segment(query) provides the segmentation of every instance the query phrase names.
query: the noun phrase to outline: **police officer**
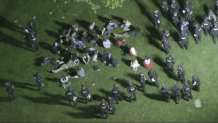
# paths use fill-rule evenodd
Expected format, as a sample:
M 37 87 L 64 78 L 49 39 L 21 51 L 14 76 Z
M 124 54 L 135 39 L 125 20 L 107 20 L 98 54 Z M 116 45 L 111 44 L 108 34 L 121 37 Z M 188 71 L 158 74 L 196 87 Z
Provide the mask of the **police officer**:
M 174 95 L 176 99 L 176 103 L 178 104 L 180 102 L 181 98 L 181 89 L 177 84 L 177 82 L 175 82 L 174 87 L 172 90 L 173 94 Z
M 192 12 L 193 10 L 193 6 L 191 0 L 185 0 L 185 9 L 187 9 L 187 8 L 191 10 Z
M 212 21 L 210 22 L 213 23 L 214 27 L 216 23 L 216 19 L 217 19 L 215 14 L 214 14 L 212 10 L 209 10 L 208 16 L 208 20 Z
M 30 33 L 31 33 L 30 29 L 26 28 L 25 27 L 23 33 L 23 37 L 26 41 L 26 44 L 27 50 L 30 46 L 31 48 L 31 43 L 29 39 L 30 37 Z
M 38 72 L 34 75 L 33 76 L 33 77 L 36 81 L 38 85 L 39 91 L 40 91 L 44 90 L 40 88 L 42 87 L 40 86 L 44 86 L 44 83 L 42 83 L 42 79 L 40 73 Z
M 166 98 L 166 102 L 169 103 L 170 101 L 170 94 L 171 94 L 169 89 L 164 85 L 166 84 L 163 84 L 161 90 L 163 94 Z
M 197 92 L 200 92 L 200 80 L 198 76 L 194 74 L 192 77 L 193 86 L 196 88 Z
M 70 108 L 71 107 L 72 107 L 71 101 L 73 100 L 74 101 L 74 105 L 76 108 L 77 104 L 76 100 L 77 100 L 76 92 L 74 90 L 73 91 L 71 87 L 68 87 L 68 89 L 65 94 L 67 96 Z
M 115 114 L 116 108 L 115 109 L 115 105 L 114 101 L 115 103 L 114 98 L 109 96 L 108 99 L 109 110 L 112 111 L 112 114 Z
M 189 40 L 189 35 L 187 35 L 183 32 L 182 31 L 179 43 L 181 46 L 183 50 L 185 46 L 186 50 L 188 50 Z
M 84 84 L 83 83 L 82 88 L 80 92 L 82 96 L 86 99 L 86 104 L 88 104 L 88 100 L 90 100 L 92 102 L 93 101 L 92 97 L 90 93 L 90 90 L 84 86 L 86 85 Z
M 211 31 L 211 34 L 213 38 L 214 44 L 216 44 L 216 38 L 218 38 L 218 29 L 217 24 L 218 23 L 214 24 L 214 26 Z
M 161 32 L 162 40 L 165 39 L 169 40 L 170 36 L 170 33 L 168 29 L 166 29 Z
M 194 37 L 197 45 L 199 42 L 197 41 L 201 41 L 201 26 L 197 24 L 192 25 L 195 27 L 194 33 Z
M 162 40 L 162 46 L 167 54 L 169 54 L 169 47 L 171 50 L 171 45 L 170 47 L 168 40 L 165 38 L 163 39 Z
M 27 25 L 27 26 L 31 31 L 35 30 L 35 21 L 34 20 L 30 20 Z
M 174 12 L 178 12 L 180 8 L 180 7 L 179 3 L 175 0 L 172 0 L 171 8 L 173 11 Z
M 164 16 L 166 16 L 166 15 L 169 11 L 169 6 L 167 0 L 165 0 L 163 1 L 161 6 L 164 13 Z
M 136 101 L 136 97 L 135 93 L 137 89 L 136 85 L 134 84 L 130 81 L 128 82 L 129 84 L 129 88 L 128 86 L 127 91 L 129 94 L 130 98 L 130 102 L 132 102 L 132 94 L 134 97 L 135 102 Z
M 185 79 L 185 72 L 182 66 L 180 65 L 179 65 L 177 70 L 178 76 L 178 81 L 181 81 L 184 85 Z
M 187 79 L 184 83 L 184 85 L 182 89 L 184 94 L 186 95 L 186 99 L 189 103 L 189 95 L 192 100 L 193 98 L 191 91 L 192 86 L 189 84 L 188 85 Z
M 218 17 L 218 0 L 216 0 L 216 14 Z
M 145 86 L 146 88 L 145 82 L 146 84 L 146 79 L 143 73 L 139 73 L 138 77 L 140 81 L 142 89 L 143 89 L 144 92 L 145 90 Z
M 106 116 L 106 120 L 108 117 L 108 105 L 104 99 L 102 99 L 102 100 L 98 107 L 99 108 L 101 109 L 101 117 L 103 120 L 104 113 Z
M 8 96 L 11 100 L 11 101 L 15 100 L 14 92 L 14 88 L 15 88 L 13 83 L 9 82 L 5 84 L 7 86 L 6 91 L 8 92 Z
M 176 28 L 180 27 L 178 26 L 179 20 L 178 12 L 173 12 L 172 20 L 174 24 L 176 27 Z
M 172 70 L 170 71 L 174 71 L 174 67 L 175 61 L 172 55 L 169 54 L 168 58 L 167 56 L 166 58 L 167 68 L 170 69 Z
M 190 22 L 193 22 L 194 16 L 193 15 L 193 11 L 188 8 L 185 8 L 187 9 L 183 11 L 185 15 L 185 19 Z
M 32 31 L 31 34 L 30 41 L 32 44 L 32 46 L 34 50 L 34 52 L 37 52 L 39 48 L 38 45 L 38 40 L 37 35 L 35 31 Z
M 155 29 L 158 25 L 158 27 L 160 31 L 161 25 L 161 15 L 158 10 L 155 10 L 153 15 L 154 17 L 155 25 Z
M 121 102 L 123 98 L 122 98 L 120 89 L 117 87 L 117 84 L 114 84 L 113 86 L 113 90 L 112 88 L 111 93 L 114 97 L 117 103 L 118 104 L 119 104 L 118 97 L 121 99 Z
M 210 30 L 212 26 L 211 22 L 207 20 L 209 19 L 207 18 L 208 17 L 204 18 L 204 22 L 202 22 L 201 27 L 204 29 L 205 33 L 206 37 L 209 31 L 210 33 Z
M 150 78 L 152 83 L 156 85 L 157 89 L 159 89 L 159 85 L 157 77 L 158 77 L 158 75 L 156 71 L 152 69 L 150 69 L 148 73 L 149 78 Z
M 187 21 L 183 18 L 181 20 L 181 24 L 180 29 L 181 27 L 181 33 L 184 33 L 185 35 L 189 35 L 189 29 L 188 31 L 189 22 Z

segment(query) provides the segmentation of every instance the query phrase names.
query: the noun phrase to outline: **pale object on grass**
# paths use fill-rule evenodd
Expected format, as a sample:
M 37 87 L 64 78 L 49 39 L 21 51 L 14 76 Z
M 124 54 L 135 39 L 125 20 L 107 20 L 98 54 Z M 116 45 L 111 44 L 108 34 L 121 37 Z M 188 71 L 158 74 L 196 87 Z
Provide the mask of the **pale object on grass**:
M 66 0 L 65 5 L 67 2 Z
M 106 18 L 106 13 L 105 16 Z
M 60 5 L 56 6 L 59 7 L 59 6 Z
M 113 10 L 115 7 L 112 7 Z
M 34 16 L 33 19 L 36 19 L 36 16 Z
M 201 52 L 204 53 L 205 53 L 205 51 Z
M 95 84 L 96 83 L 93 83 L 93 87 Z
M 64 16 L 61 18 L 66 18 Z
M 14 21 L 15 23 L 19 21 L 17 20 Z
M 202 107 L 201 104 L 200 100 L 198 98 L 196 101 L 195 99 L 195 104 L 196 108 L 198 108 Z
M 21 25 L 18 26 L 21 27 Z
M 52 12 L 48 13 L 50 14 L 54 13 Z

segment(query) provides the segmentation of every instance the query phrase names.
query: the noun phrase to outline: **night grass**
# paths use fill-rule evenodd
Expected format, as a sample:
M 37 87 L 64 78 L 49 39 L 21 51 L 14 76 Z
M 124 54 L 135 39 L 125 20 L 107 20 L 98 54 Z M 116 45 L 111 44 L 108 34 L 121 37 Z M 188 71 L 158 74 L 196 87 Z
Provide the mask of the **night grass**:
M 138 87 L 141 84 L 135 79 L 139 72 L 143 72 L 148 80 L 147 69 L 140 65 L 137 72 L 131 70 L 127 63 L 133 57 L 122 57 L 122 50 L 113 46 L 108 52 L 111 52 L 114 57 L 118 59 L 120 65 L 117 69 L 106 66 L 100 61 L 97 63 L 91 61 L 89 65 L 80 64 L 86 71 L 87 77 L 80 79 L 71 79 L 72 83 L 71 87 L 76 91 L 79 97 L 78 108 L 68 107 L 68 102 L 64 94 L 66 90 L 59 87 L 59 79 L 64 75 L 68 75 L 67 71 L 62 71 L 56 74 L 49 73 L 54 67 L 50 65 L 43 66 L 39 66 L 39 58 L 46 56 L 58 58 L 60 56 L 52 54 L 49 50 L 51 45 L 56 41 L 61 29 L 66 28 L 74 22 L 78 22 L 84 31 L 88 23 L 95 22 L 98 27 L 101 30 L 108 20 L 113 18 L 117 20 L 119 25 L 123 19 L 128 19 L 134 27 L 140 27 L 142 31 L 137 38 L 126 39 L 127 43 L 135 47 L 138 53 L 138 59 L 142 59 L 146 56 L 150 56 L 154 58 L 154 68 L 159 75 L 158 79 L 161 86 L 164 82 L 171 89 L 177 76 L 176 74 L 165 71 L 165 54 L 162 50 L 160 42 L 160 32 L 154 28 L 152 20 L 153 13 L 160 5 L 160 1 L 140 0 L 127 0 L 123 8 L 109 9 L 102 6 L 96 14 L 91 10 L 89 5 L 82 3 L 77 3 L 71 0 L 68 4 L 64 4 L 65 1 L 58 1 L 55 3 L 51 0 L 21 0 L 17 1 L 11 0 L 2 0 L 0 6 L 0 91 L 0 121 L 3 122 L 110 122 L 193 122 L 213 122 L 218 121 L 217 114 L 218 101 L 217 90 L 218 85 L 216 81 L 218 79 L 217 74 L 217 54 L 218 50 L 216 45 L 213 44 L 212 37 L 205 37 L 202 31 L 202 41 L 197 45 L 190 34 L 189 50 L 182 50 L 178 44 L 179 32 L 168 19 L 162 16 L 162 29 L 169 29 L 171 33 L 170 42 L 172 49 L 169 51 L 174 54 L 175 64 L 175 70 L 179 64 L 184 67 L 188 81 L 190 82 L 194 73 L 201 78 L 201 93 L 193 92 L 194 99 L 187 103 L 183 98 L 177 106 L 172 98 L 170 104 L 165 103 L 158 90 L 154 87 L 150 88 L 150 85 L 146 85 L 147 94 L 139 90 L 136 92 L 137 98 L 137 102 L 128 103 L 128 98 L 116 106 L 117 111 L 115 115 L 110 114 L 107 120 L 100 119 L 100 111 L 97 106 L 102 98 L 106 98 L 112 88 L 113 84 L 117 83 L 122 92 L 125 99 L 128 96 L 126 86 L 128 80 L 132 80 Z M 39 34 L 40 48 L 38 53 L 27 51 L 25 41 L 22 37 L 22 29 L 18 26 L 25 27 L 29 20 L 33 18 L 36 15 L 36 28 Z M 215 9 L 214 1 L 192 0 L 194 8 L 195 21 L 200 24 L 207 13 L 208 9 Z M 79 94 L 82 83 L 85 83 L 94 97 L 94 102 L 90 103 L 86 105 L 83 98 Z M 13 103 L 7 100 L 7 95 L 4 84 L 7 81 L 13 82 L 16 88 L 15 92 L 16 99 Z M 41 72 L 43 81 L 46 85 L 44 92 L 38 92 L 36 83 L 32 77 L 37 72 Z M 202 104 L 202 108 L 196 108 L 193 101 L 200 98 Z M 92 70 L 94 65 L 98 65 L 101 70 L 97 72 Z M 122 29 L 118 29 L 111 31 L 114 33 L 122 33 Z M 98 47 L 99 51 L 103 52 L 104 48 Z M 113 81 L 113 77 L 117 77 L 117 81 Z M 89 46 L 93 46 L 93 44 L 85 43 Z M 78 52 L 74 48 L 72 52 Z M 15 24 L 14 20 L 19 20 Z M 181 82 L 178 86 L 182 87 Z M 181 4 L 181 8 L 185 7 Z M 94 82 L 96 86 L 92 86 Z M 53 11 L 53 14 L 48 14 Z M 62 19 L 63 15 L 66 18 Z

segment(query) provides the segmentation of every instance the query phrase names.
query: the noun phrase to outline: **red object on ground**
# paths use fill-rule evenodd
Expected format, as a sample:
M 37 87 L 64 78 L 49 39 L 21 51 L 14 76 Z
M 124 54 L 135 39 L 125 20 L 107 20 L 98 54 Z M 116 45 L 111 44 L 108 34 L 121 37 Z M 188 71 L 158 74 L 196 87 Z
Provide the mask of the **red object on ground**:
M 145 59 L 143 62 L 144 66 L 149 69 L 153 68 L 153 61 L 151 59 L 147 60 L 149 59 Z M 149 62 L 149 60 L 150 60 L 150 61 Z

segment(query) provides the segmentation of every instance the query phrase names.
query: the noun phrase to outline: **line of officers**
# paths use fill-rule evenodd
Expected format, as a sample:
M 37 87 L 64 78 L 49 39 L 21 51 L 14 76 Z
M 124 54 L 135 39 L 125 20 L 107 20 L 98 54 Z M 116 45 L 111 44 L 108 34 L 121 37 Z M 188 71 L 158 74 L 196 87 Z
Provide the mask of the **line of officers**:
M 218 10 L 217 10 L 215 15 L 215 13 L 211 10 L 209 10 L 208 16 L 204 18 L 204 20 L 200 25 L 194 22 L 193 10 L 193 6 L 190 0 L 184 0 L 185 4 L 184 10 L 182 10 L 182 11 L 184 18 L 179 12 L 180 6 L 177 0 L 172 0 L 171 2 L 171 6 L 169 6 L 168 1 L 169 0 L 164 0 L 162 3 L 162 10 L 165 16 L 169 14 L 172 16 L 171 20 L 178 30 L 180 30 L 181 33 L 180 38 L 178 43 L 180 44 L 182 49 L 186 48 L 186 50 L 188 49 L 189 41 L 189 29 L 190 27 L 194 28 L 193 31 L 193 36 L 196 42 L 196 44 L 199 44 L 199 41 L 201 41 L 201 28 L 203 28 L 206 36 L 208 35 L 208 33 L 213 37 L 213 41 L 215 45 L 216 43 L 216 38 L 218 38 L 218 32 L 217 19 L 216 14 L 217 14 L 218 14 Z M 166 29 L 161 32 L 162 39 L 161 40 L 163 49 L 164 49 L 167 54 L 169 53 L 169 49 L 171 49 L 171 46 L 170 46 L 168 41 L 170 36 L 169 30 Z M 155 27 L 158 27 L 160 31 L 161 27 L 161 15 L 159 11 L 157 10 L 155 10 L 153 15 Z M 216 5 L 218 9 L 218 1 L 218 0 L 216 0 Z

